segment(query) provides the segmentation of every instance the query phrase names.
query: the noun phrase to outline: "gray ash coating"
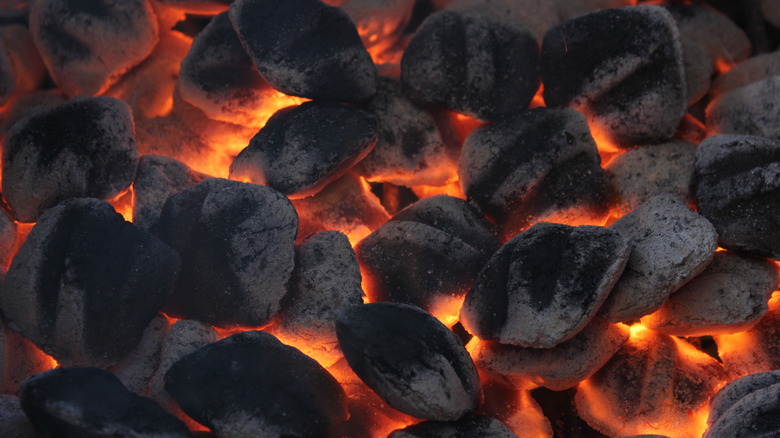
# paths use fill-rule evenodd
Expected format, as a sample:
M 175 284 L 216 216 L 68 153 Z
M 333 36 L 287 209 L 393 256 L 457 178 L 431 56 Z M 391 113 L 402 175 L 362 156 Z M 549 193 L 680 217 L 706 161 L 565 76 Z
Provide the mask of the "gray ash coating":
M 770 437 L 780 435 L 780 374 L 776 371 L 769 371 L 745 376 L 731 382 L 722 388 L 710 401 L 710 415 L 708 419 L 709 427 L 702 437 L 707 438 L 748 437 Z

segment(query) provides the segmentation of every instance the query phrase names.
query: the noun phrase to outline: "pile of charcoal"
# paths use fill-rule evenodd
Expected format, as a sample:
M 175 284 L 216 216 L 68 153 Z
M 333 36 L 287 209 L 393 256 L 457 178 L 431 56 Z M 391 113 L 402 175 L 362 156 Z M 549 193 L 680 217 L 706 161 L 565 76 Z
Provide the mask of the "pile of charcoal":
M 780 209 L 780 50 L 780 1 L 488 0 L 33 0 L 0 2 L 0 143 L 2 147 L 2 203 L 0 228 L 0 435 L 10 437 L 484 437 L 775 436 L 780 434 Z

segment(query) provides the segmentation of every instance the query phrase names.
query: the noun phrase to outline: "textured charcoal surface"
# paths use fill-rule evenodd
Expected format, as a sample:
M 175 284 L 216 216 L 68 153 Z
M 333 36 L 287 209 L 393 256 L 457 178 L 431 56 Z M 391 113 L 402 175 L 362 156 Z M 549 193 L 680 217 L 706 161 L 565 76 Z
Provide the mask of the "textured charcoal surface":
M 397 430 L 391 433 L 387 438 L 470 438 L 474 437 L 487 438 L 517 438 L 517 435 L 510 430 L 505 424 L 494 418 L 482 415 L 470 415 L 458 421 L 449 422 L 427 421 L 410 426 L 401 430 Z
M 505 21 L 509 24 L 522 26 L 529 29 L 536 39 L 540 41 L 548 29 L 560 21 L 557 8 L 556 2 L 549 0 L 452 0 L 445 9 L 461 9 L 465 8 L 477 11 L 490 17 L 495 20 Z
M 683 140 L 674 140 L 662 144 L 647 145 L 631 149 L 617 156 L 607 164 L 606 171 L 613 197 L 615 213 L 621 216 L 631 211 L 654 196 L 666 193 L 675 194 L 688 204 L 693 204 L 693 181 L 696 145 Z
M 200 320 L 219 327 L 245 326 L 254 327 L 267 323 L 278 312 L 279 302 L 286 292 L 294 262 L 294 246 L 298 224 L 297 215 L 289 200 L 280 193 L 268 187 L 215 178 L 208 179 L 169 198 L 163 209 L 158 226 L 158 235 L 182 256 L 181 273 L 174 290 L 164 308 L 165 313 L 175 317 Z
M 287 336 L 304 341 L 317 355 L 321 364 L 324 356 L 333 362 L 342 356 L 336 335 L 335 320 L 337 311 L 344 306 L 363 304 L 363 294 L 360 269 L 356 255 L 345 235 L 337 231 L 325 231 L 308 237 L 296 248 L 295 268 L 290 281 L 289 291 L 282 301 L 277 321 L 277 329 Z
M 330 182 L 347 172 L 349 168 L 366 156 L 377 142 L 377 118 L 370 113 L 353 107 L 336 103 L 307 102 L 295 107 L 283 109 L 274 114 L 230 166 L 231 177 L 269 186 L 287 195 L 303 197 L 315 194 Z
M 57 89 L 51 89 L 47 90 L 36 90 L 19 96 L 13 99 L 9 102 L 0 116 L 0 137 L 5 138 L 12 127 L 19 121 L 29 116 L 35 112 L 50 108 L 66 102 L 66 97 Z
M 541 54 L 541 69 L 544 86 L 544 100 L 549 107 L 570 106 L 585 112 L 598 125 L 603 127 L 613 142 L 625 146 L 663 141 L 671 137 L 685 112 L 687 101 L 683 62 L 678 30 L 672 17 L 666 10 L 658 6 L 639 6 L 598 11 L 569 20 L 549 30 L 544 39 Z
M 148 0 L 124 0 L 120 2 L 104 0 L 42 0 L 31 3 L 29 18 L 30 28 L 33 38 L 52 77 L 67 96 L 100 94 L 119 79 L 121 75 L 145 59 L 152 51 L 158 40 L 158 26 L 157 19 Z
M 489 257 L 499 246 L 498 238 L 491 224 L 463 200 L 447 196 L 436 196 L 419 201 L 396 215 L 388 222 L 358 244 L 357 253 L 374 301 L 389 301 L 413 304 L 431 312 L 441 300 L 464 295 Z
M 584 116 L 574 110 L 539 108 L 523 112 L 515 118 L 476 129 L 467 139 L 463 148 L 458 173 L 465 194 L 485 212 L 494 216 L 505 225 L 505 233 L 510 236 L 529 225 L 532 221 L 570 209 L 579 209 L 575 217 L 601 217 L 607 213 L 607 181 L 605 173 L 601 167 L 598 152 Z
M 166 317 L 158 314 L 149 324 L 144 331 L 139 342 L 135 348 L 115 365 L 107 369 L 117 376 L 127 389 L 139 395 L 145 396 L 149 394 L 149 383 L 160 362 L 160 353 L 166 333 L 170 326 Z
M 37 374 L 24 381 L 20 392 L 20 400 L 22 408 L 32 423 L 48 436 L 73 436 L 88 437 L 111 436 L 144 436 L 189 437 L 190 434 L 184 423 L 167 413 L 158 405 L 149 399 L 128 391 L 114 375 L 106 371 L 95 368 L 59 368 Z
M 305 437 L 324 436 L 325 431 L 347 418 L 346 397 L 339 383 L 315 361 L 294 348 L 283 344 L 270 334 L 258 331 L 249 331 L 232 336 L 199 349 L 176 362 L 165 375 L 165 388 L 189 416 L 212 429 L 217 436 L 225 438 L 256 436 L 260 433 L 265 436 Z
M 230 18 L 246 50 L 263 77 L 276 89 L 290 95 L 316 99 L 358 103 L 369 99 L 376 91 L 376 69 L 370 56 L 364 47 L 353 22 L 343 10 L 329 6 L 317 0 L 235 0 L 230 7 Z
M 155 228 L 165 203 L 170 196 L 195 185 L 202 181 L 207 176 L 193 171 L 185 164 L 175 159 L 157 155 L 145 155 L 140 158 L 135 178 L 134 185 L 133 221 L 135 225 L 144 230 L 151 230 Z
M 480 342 L 472 354 L 476 364 L 483 370 L 493 372 L 521 382 L 530 380 L 539 385 L 557 391 L 568 389 L 589 377 L 608 361 L 622 346 L 629 339 L 629 331 L 627 326 L 620 324 L 611 324 L 595 319 L 572 338 L 549 349 L 525 348 L 488 341 Z
M 711 401 L 710 410 L 720 414 L 708 420 L 710 425 L 703 438 L 752 437 L 771 437 L 780 435 L 780 382 L 776 373 L 770 376 L 764 373 L 747 376 L 732 382 L 721 390 Z
M 773 370 L 780 370 L 780 341 L 778 340 L 780 333 L 777 328 L 780 327 L 780 308 L 777 304 L 777 300 L 771 300 L 768 312 L 752 327 L 748 330 L 734 334 L 718 335 L 713 337 L 718 348 L 718 354 L 722 360 L 725 367 L 731 376 L 743 376 L 749 374 Z
M 114 364 L 137 345 L 144 330 L 160 308 L 173 287 L 180 261 L 176 252 L 152 235 L 123 220 L 108 203 L 94 199 L 83 198 L 65 201 L 45 212 L 28 236 L 11 265 L 0 295 L 0 306 L 10 326 L 28 338 L 63 365 L 84 364 L 103 366 Z
M 668 334 L 682 336 L 696 336 L 735 333 L 749 329 L 767 312 L 769 299 L 778 286 L 778 274 L 776 266 L 768 260 L 722 251 L 716 253 L 712 261 L 703 272 L 674 293 L 669 298 L 658 311 L 642 319 L 642 323 L 647 327 Z
M 27 28 L 22 25 L 12 24 L 0 26 L 0 105 L 4 105 L 10 98 L 35 90 L 40 85 L 46 74 L 45 67 L 40 57 Z
M 714 62 L 705 48 L 693 41 L 687 39 L 681 38 L 681 44 L 687 91 L 688 107 L 702 99 L 709 92 L 712 79 Z
M 258 125 L 263 114 L 259 110 L 272 93 L 272 88 L 260 75 L 242 45 L 231 23 L 227 12 L 223 12 L 212 19 L 209 23 L 195 39 L 189 52 L 182 62 L 180 74 L 177 85 L 182 98 L 204 111 L 210 118 L 240 124 Z
M 708 422 L 711 425 L 715 423 L 731 408 L 745 397 L 755 392 L 780 383 L 780 371 L 768 371 L 751 374 L 737 379 L 730 382 L 718 391 L 710 400 Z
M 696 161 L 696 194 L 700 213 L 714 225 L 719 235 L 718 243 L 724 248 L 743 251 L 759 256 L 780 259 L 780 225 L 775 217 L 780 205 L 780 141 L 754 136 L 728 135 L 723 134 L 708 138 L 697 148 Z
M 590 226 L 574 227 L 550 223 L 540 223 L 514 238 L 498 250 L 482 270 L 467 296 L 460 313 L 461 321 L 468 330 L 483 340 L 491 340 L 524 347 L 549 348 L 574 337 L 596 314 L 623 270 L 629 257 L 630 248 L 626 239 L 617 232 L 605 228 Z
M 104 97 L 75 99 L 52 108 L 37 112 L 15 124 L 9 133 L 3 149 L 2 176 L 3 196 L 12 208 L 16 219 L 23 222 L 34 222 L 42 211 L 66 199 L 80 197 L 112 198 L 131 184 L 138 164 L 138 156 L 132 116 L 128 105 L 116 99 Z
M 454 421 L 475 410 L 481 400 L 481 388 L 477 369 L 457 336 L 432 316 L 418 308 L 407 304 L 389 303 L 373 303 L 341 309 L 337 316 L 336 324 L 339 343 L 350 367 L 365 383 L 393 408 L 415 417 L 440 421 Z
M 483 120 L 497 120 L 517 113 L 529 105 L 539 85 L 538 60 L 538 45 L 534 37 L 526 28 L 497 20 L 478 12 L 466 9 L 439 12 L 427 18 L 414 35 L 403 55 L 401 62 L 401 80 L 405 89 L 413 100 L 428 104 L 440 104 L 452 110 L 474 116 Z
M 760 54 L 750 58 L 736 65 L 726 73 L 719 76 L 713 80 L 712 89 L 712 93 L 717 96 L 740 88 L 758 81 L 780 74 L 780 52 L 775 52 Z
M 370 181 L 387 182 L 399 185 L 442 185 L 448 182 L 449 171 L 457 165 L 457 153 L 452 146 L 447 144 L 437 128 L 433 115 L 429 112 L 415 105 L 402 94 L 400 84 L 392 79 L 381 76 L 378 80 L 377 94 L 365 107 L 378 118 L 378 140 L 376 146 L 356 167 L 356 171 Z
M 600 311 L 600 315 L 611 322 L 619 322 L 641 317 L 657 310 L 672 293 L 704 270 L 712 259 L 717 248 L 717 234 L 714 227 L 706 218 L 692 211 L 674 195 L 657 195 L 611 225 L 611 229 L 621 234 L 630 242 L 631 254 L 625 269 Z
M 38 431 L 34 428 L 21 408 L 19 400 L 16 396 L 4 394 L 0 396 L 0 435 L 6 438 L 42 438 L 43 434 Z
M 727 93 L 712 101 L 707 108 L 707 131 L 709 135 L 724 134 L 737 134 L 761 136 L 780 140 L 780 101 L 780 76 L 771 76 Z

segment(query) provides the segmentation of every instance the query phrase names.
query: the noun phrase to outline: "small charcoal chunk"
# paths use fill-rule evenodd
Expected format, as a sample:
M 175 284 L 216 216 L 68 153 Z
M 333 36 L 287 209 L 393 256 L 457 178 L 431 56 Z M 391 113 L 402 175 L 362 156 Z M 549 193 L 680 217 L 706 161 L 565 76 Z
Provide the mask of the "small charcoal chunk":
M 696 160 L 696 196 L 698 200 L 699 212 L 715 226 L 719 237 L 717 242 L 724 248 L 747 252 L 762 257 L 780 259 L 780 224 L 775 217 L 780 208 L 780 141 L 753 136 L 729 135 L 725 134 L 707 138 L 697 149 Z
M 13 329 L 21 333 L 62 364 L 105 366 L 113 364 L 132 350 L 138 343 L 144 330 L 161 307 L 172 289 L 180 263 L 179 256 L 159 239 L 127 222 L 108 203 L 94 199 L 84 198 L 65 201 L 43 213 L 20 249 L 10 268 L 0 294 L 0 308 Z
M 494 227 L 472 207 L 461 199 L 442 195 L 421 200 L 400 212 L 379 229 L 361 241 L 357 247 L 357 254 L 365 274 L 372 301 L 389 301 L 413 304 L 435 314 L 436 305 L 443 305 L 454 297 L 462 297 L 471 286 L 481 268 L 500 244 Z
M 525 347 L 550 348 L 575 336 L 593 318 L 625 267 L 630 251 L 629 242 L 617 232 L 602 227 L 588 226 L 575 227 L 550 223 L 539 223 L 502 246 L 484 267 L 466 298 L 460 313 L 461 321 L 468 330 L 482 340 L 493 340 L 503 343 Z
M 195 39 L 189 52 L 182 62 L 180 74 L 177 85 L 182 98 L 201 109 L 208 116 L 215 119 L 238 124 L 259 125 L 264 115 L 260 110 L 265 102 L 275 91 L 260 75 L 249 56 L 245 51 L 228 17 L 228 12 L 223 12 L 212 19 L 209 23 Z
M 612 142 L 626 146 L 664 141 L 672 137 L 687 108 L 687 91 L 679 34 L 673 18 L 664 8 L 657 6 L 639 6 L 598 11 L 569 20 L 549 30 L 544 39 L 541 54 L 541 68 L 544 85 L 544 99 L 547 105 L 553 107 L 569 106 L 587 114 L 592 122 L 601 128 Z
M 297 107 L 283 109 L 274 114 L 230 166 L 230 178 L 269 186 L 285 194 L 295 197 L 305 197 L 315 194 L 330 182 L 342 175 L 369 153 L 377 142 L 377 118 L 370 113 L 353 107 L 336 103 L 320 102 L 306 102 Z
M 471 352 L 476 364 L 483 370 L 496 373 L 521 383 L 529 380 L 541 386 L 557 391 L 568 389 L 589 377 L 605 364 L 622 346 L 629 339 L 629 331 L 627 326 L 620 324 L 609 324 L 596 318 L 579 332 L 576 336 L 549 349 L 525 348 L 488 341 L 480 341 Z
M 250 331 L 234 335 L 204 347 L 180 359 L 165 373 L 165 388 L 189 416 L 208 427 L 219 437 L 230 438 L 257 436 L 300 437 L 325 436 L 326 431 L 347 418 L 346 397 L 339 383 L 315 361 L 294 348 L 283 344 L 272 335 L 259 331 Z
M 736 134 L 762 136 L 776 140 L 780 140 L 780 83 L 780 76 L 771 76 L 765 79 L 757 81 L 727 93 L 712 101 L 707 108 L 707 131 L 709 135 L 726 134 Z
M 475 410 L 481 400 L 481 387 L 477 369 L 457 336 L 445 326 L 429 314 L 414 306 L 395 303 L 373 303 L 343 308 L 337 315 L 336 326 L 340 346 L 350 367 L 365 383 L 393 408 L 415 417 L 439 421 L 454 421 Z
M 165 313 L 178 318 L 196 319 L 220 327 L 248 326 L 257 327 L 267 323 L 277 312 L 293 269 L 294 259 L 294 247 L 298 224 L 296 212 L 286 197 L 271 188 L 228 180 L 212 178 L 208 179 L 169 198 L 164 207 L 158 225 L 158 235 L 182 256 L 181 274 L 174 290 L 164 308 Z
M 244 46 L 258 70 L 273 87 L 286 94 L 314 99 L 358 103 L 368 100 L 376 91 L 376 69 L 370 56 L 364 47 L 353 22 L 342 9 L 329 6 L 317 0 L 236 0 L 230 5 L 230 19 Z
M 107 371 L 95 368 L 78 367 L 74 368 L 59 368 L 34 375 L 21 384 L 20 397 L 21 407 L 36 428 L 43 431 L 47 436 L 74 436 L 87 437 L 110 436 L 159 436 L 187 438 L 191 436 L 186 426 L 179 420 L 166 412 L 150 399 L 136 395 L 125 388 L 117 377 Z
M 482 415 L 470 415 L 460 420 L 451 422 L 425 421 L 391 433 L 387 438 L 439 438 L 443 437 L 452 438 L 470 438 L 474 437 L 489 438 L 517 438 L 517 435 L 510 430 L 505 424 L 494 418 Z
M 750 329 L 768 310 L 768 301 L 772 294 L 778 287 L 779 280 L 776 265 L 766 260 L 723 251 L 716 253 L 712 261 L 702 273 L 670 296 L 664 305 L 656 312 L 641 319 L 642 323 L 648 328 L 672 335 L 685 336 L 697 336 L 734 333 Z
M 505 235 L 514 235 L 532 223 L 550 217 L 575 220 L 603 218 L 607 213 L 608 185 L 605 173 L 601 167 L 598 152 L 584 116 L 574 110 L 539 108 L 523 112 L 515 118 L 476 129 L 467 139 L 463 148 L 458 173 L 464 193 L 486 213 L 495 217 L 503 224 Z
M 207 176 L 193 171 L 183 163 L 172 158 L 156 155 L 143 155 L 139 161 L 134 186 L 133 223 L 143 230 L 151 230 L 155 228 L 165 203 L 170 196 L 195 185 L 202 181 Z
M 36 112 L 13 126 L 4 145 L 2 168 L 2 192 L 12 209 L 16 219 L 23 222 L 34 222 L 42 211 L 63 200 L 77 197 L 112 198 L 131 185 L 139 159 L 134 132 L 134 125 L 129 106 L 117 99 L 105 97 L 91 98 L 78 98 L 46 110 Z
M 649 314 L 660 308 L 669 295 L 705 269 L 717 250 L 717 235 L 712 224 L 702 216 L 692 211 L 674 195 L 659 195 L 642 204 L 636 209 L 615 222 L 610 228 L 624 236 L 630 242 L 631 252 L 626 268 L 601 309 L 600 315 L 611 322 L 625 321 Z
M 0 395 L 0 436 L 7 438 L 43 438 L 43 435 L 35 429 L 21 408 L 19 400 L 16 396 L 4 394 Z
M 120 78 L 123 74 L 142 61 L 151 53 L 158 40 L 158 22 L 149 0 L 124 0 L 120 1 L 96 0 L 39 0 L 31 3 L 29 19 L 33 38 L 52 77 L 63 92 L 68 96 L 101 94 Z
M 538 43 L 529 30 L 519 25 L 514 25 L 468 9 L 438 12 L 428 17 L 415 34 L 404 52 L 401 62 L 401 80 L 410 97 L 416 101 L 428 104 L 440 104 L 452 110 L 486 120 L 497 120 L 514 114 L 528 107 L 539 85 L 538 60 Z
M 366 109 L 376 115 L 378 120 L 378 140 L 374 149 L 354 168 L 360 175 L 373 182 L 388 182 L 393 184 L 406 186 L 425 185 L 441 186 L 451 182 L 454 177 L 451 172 L 457 165 L 457 148 L 447 144 L 437 128 L 435 120 L 431 113 L 415 105 L 402 94 L 400 84 L 391 78 L 379 77 L 377 95 L 367 104 Z
M 342 356 L 336 335 L 335 324 L 336 311 L 345 306 L 363 304 L 363 294 L 360 269 L 356 255 L 345 235 L 336 231 L 325 231 L 306 238 L 296 249 L 296 259 L 288 293 L 283 299 L 275 328 L 285 340 L 289 338 L 301 341 L 316 354 L 321 364 L 326 360 L 330 361 L 330 365 Z M 303 349 L 304 354 L 311 352 Z
M 780 435 L 780 375 L 777 371 L 749 375 L 731 382 L 720 390 L 711 400 L 710 407 L 709 427 L 703 437 L 708 438 L 753 437 L 768 437 Z

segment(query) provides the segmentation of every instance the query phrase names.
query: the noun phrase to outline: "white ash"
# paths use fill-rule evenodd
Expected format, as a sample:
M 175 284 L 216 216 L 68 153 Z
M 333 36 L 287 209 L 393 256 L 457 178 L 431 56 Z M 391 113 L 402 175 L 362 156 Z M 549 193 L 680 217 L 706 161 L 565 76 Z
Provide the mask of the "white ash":
M 169 328 L 169 324 L 166 318 L 162 316 L 157 316 L 152 320 L 144 331 L 138 344 L 130 353 L 109 369 L 113 374 L 117 376 L 128 390 L 142 396 L 149 396 L 149 388 L 150 380 L 160 364 L 160 354 L 164 338 Z

